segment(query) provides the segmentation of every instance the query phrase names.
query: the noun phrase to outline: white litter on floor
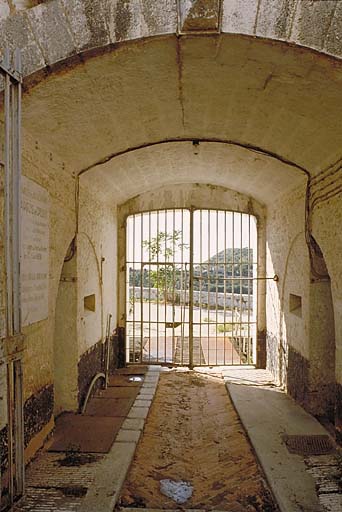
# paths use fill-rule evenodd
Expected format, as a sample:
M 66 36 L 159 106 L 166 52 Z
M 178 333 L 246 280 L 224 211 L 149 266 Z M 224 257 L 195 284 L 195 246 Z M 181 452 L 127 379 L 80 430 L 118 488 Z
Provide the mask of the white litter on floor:
M 193 492 L 193 487 L 190 483 L 183 481 L 174 481 L 169 479 L 165 479 L 160 481 L 160 489 L 161 493 L 170 498 L 174 501 L 179 504 L 183 504 L 192 496 Z

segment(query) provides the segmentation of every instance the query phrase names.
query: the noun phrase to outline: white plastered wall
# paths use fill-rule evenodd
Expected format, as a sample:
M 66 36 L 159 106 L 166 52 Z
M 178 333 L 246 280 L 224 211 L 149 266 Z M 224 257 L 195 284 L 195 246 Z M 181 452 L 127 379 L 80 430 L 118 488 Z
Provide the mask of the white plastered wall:
M 307 358 L 309 354 L 308 327 L 309 309 L 309 255 L 305 240 L 305 192 L 306 182 L 303 186 L 278 200 L 268 208 L 266 244 L 267 262 L 267 276 L 278 274 L 279 282 L 267 281 L 267 288 L 266 308 L 267 314 L 267 338 L 268 358 L 267 365 L 279 383 L 286 384 L 287 357 L 289 339 L 296 350 Z M 302 313 L 301 317 L 289 313 L 289 301 L 290 293 L 302 297 Z
M 279 283 L 268 281 L 266 306 L 267 316 L 267 344 L 268 360 L 267 365 L 279 383 L 285 386 L 290 393 L 312 413 L 318 415 L 333 415 L 335 383 L 341 381 L 339 351 L 340 329 L 339 292 L 341 273 L 341 265 L 336 256 L 340 249 L 339 225 L 341 217 L 341 206 L 336 200 L 334 205 L 327 203 L 316 209 L 313 214 L 312 233 L 319 244 L 328 267 L 331 282 L 324 280 L 317 282 L 312 276 L 308 249 L 305 237 L 305 208 L 306 184 L 285 196 L 268 208 L 267 229 L 267 274 L 275 273 L 279 275 Z M 292 310 L 291 295 L 301 298 L 301 308 Z
M 89 190 L 89 187 L 82 185 L 82 176 L 80 182 L 79 207 L 79 222 L 77 240 L 78 279 L 78 321 L 79 357 L 96 343 L 104 340 L 107 315 L 112 314 L 112 329 L 116 326 L 117 320 L 116 297 L 117 246 L 116 205 L 105 200 L 101 200 L 101 190 L 96 180 L 96 173 L 93 177 L 93 190 Z M 87 310 L 84 306 L 84 297 L 95 294 L 95 311 Z
M 59 157 L 41 147 L 39 143 L 24 133 L 23 162 L 23 174 L 45 188 L 49 193 L 50 200 L 49 251 L 49 314 L 48 318 L 24 328 L 25 340 L 24 373 L 25 389 L 25 398 L 33 394 L 42 387 L 53 382 L 53 347 L 55 307 L 61 272 L 65 255 L 75 230 L 74 180 Z
M 336 381 L 341 387 L 342 383 L 342 261 L 340 256 L 342 249 L 342 235 L 341 231 L 342 219 L 342 207 L 341 194 L 321 203 L 314 209 L 312 219 L 313 233 L 322 250 L 331 280 L 331 290 L 333 302 L 335 329 L 335 340 L 336 350 L 335 354 L 336 366 L 335 373 Z
M 76 232 L 75 188 L 76 182 L 74 175 L 61 158 L 23 131 L 23 175 L 48 190 L 50 201 L 49 232 L 49 268 L 48 295 L 49 306 L 47 318 L 23 328 L 25 339 L 24 368 L 24 400 L 38 393 L 45 387 L 55 385 L 55 413 L 78 408 L 78 399 L 77 365 L 81 355 L 97 342 L 103 339 L 107 312 L 112 314 L 112 326 L 116 326 L 116 304 L 115 299 L 116 277 L 116 231 L 115 208 L 102 201 L 97 190 L 90 191 L 88 185 L 80 186 L 79 231 L 77 253 L 70 264 L 63 264 L 71 242 Z M 6 399 L 5 370 L 0 367 L 1 396 L 0 405 L 1 419 L 0 430 L 6 424 Z M 96 312 L 88 316 L 84 314 L 83 296 L 96 293 Z M 4 273 L 2 268 L 0 283 L 4 291 Z M 1 309 L 1 326 L 5 322 L 3 309 Z M 59 325 L 65 324 L 64 331 L 56 327 L 56 320 Z M 102 284 L 100 285 L 99 270 L 102 266 Z M 56 319 L 57 296 L 59 306 Z

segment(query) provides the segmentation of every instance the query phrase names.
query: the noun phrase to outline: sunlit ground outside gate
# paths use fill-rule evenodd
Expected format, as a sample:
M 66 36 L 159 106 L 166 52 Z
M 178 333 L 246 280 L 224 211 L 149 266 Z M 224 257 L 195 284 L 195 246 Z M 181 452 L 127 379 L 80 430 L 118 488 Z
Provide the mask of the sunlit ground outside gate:
M 196 210 L 181 209 L 152 211 L 129 216 L 127 220 L 126 315 L 126 361 L 132 363 L 151 363 L 200 366 L 204 365 L 253 364 L 255 360 L 256 337 L 257 281 L 257 226 L 255 217 L 247 214 L 220 210 Z

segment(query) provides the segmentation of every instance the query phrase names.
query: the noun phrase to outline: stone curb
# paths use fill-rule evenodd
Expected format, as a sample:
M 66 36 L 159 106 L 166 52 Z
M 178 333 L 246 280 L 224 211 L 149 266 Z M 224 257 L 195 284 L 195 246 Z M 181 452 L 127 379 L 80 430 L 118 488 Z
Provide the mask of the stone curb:
M 143 512 L 175 512 L 175 510 L 182 510 L 182 512 L 203 512 L 203 509 L 187 509 L 183 508 L 175 509 L 161 509 L 143 508 L 145 509 L 137 508 L 126 508 L 125 506 L 125 512 L 141 512 L 143 509 Z M 210 511 L 213 512 L 224 512 L 219 510 L 214 509 Z
M 121 489 L 131 465 L 137 445 L 141 436 L 157 387 L 161 368 L 154 366 L 152 371 L 150 366 L 144 378 L 148 385 L 146 391 L 142 393 L 144 387 L 144 383 L 139 394 L 131 408 L 127 417 L 123 423 L 109 453 L 105 455 L 100 466 L 98 466 L 93 484 L 89 489 L 82 503 L 82 512 L 112 512 L 119 498 Z
M 316 494 L 314 480 L 305 468 L 304 457 L 289 453 L 285 446 L 281 436 L 285 433 L 305 435 L 316 434 L 322 435 L 327 434 L 323 427 L 288 396 L 268 386 L 248 386 L 229 382 L 225 379 L 226 388 L 252 445 L 279 508 L 280 512 L 318 512 L 322 511 Z

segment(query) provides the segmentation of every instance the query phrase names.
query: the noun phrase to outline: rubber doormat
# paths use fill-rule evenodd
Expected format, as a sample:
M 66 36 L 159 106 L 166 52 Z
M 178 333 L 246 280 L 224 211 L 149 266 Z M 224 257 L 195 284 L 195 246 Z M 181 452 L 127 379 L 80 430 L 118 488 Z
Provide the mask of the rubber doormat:
M 109 417 L 93 416 L 70 413 L 65 413 L 57 419 L 53 442 L 48 451 L 63 452 L 72 451 L 84 453 L 108 453 L 118 433 L 125 418 L 123 417 Z
M 84 415 L 98 416 L 103 417 L 125 417 L 127 416 L 134 401 L 134 398 L 101 398 L 95 397 L 90 400 L 85 412 Z

